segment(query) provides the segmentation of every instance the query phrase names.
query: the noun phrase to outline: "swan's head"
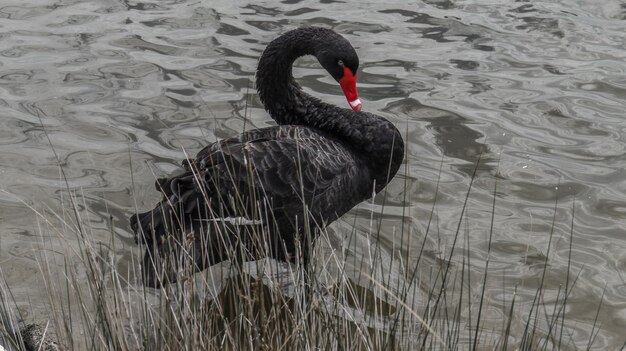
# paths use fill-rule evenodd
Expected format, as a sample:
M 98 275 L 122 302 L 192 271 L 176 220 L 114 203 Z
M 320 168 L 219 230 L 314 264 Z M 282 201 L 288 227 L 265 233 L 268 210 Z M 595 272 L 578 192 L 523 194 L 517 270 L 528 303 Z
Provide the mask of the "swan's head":
M 315 51 L 319 62 L 340 85 L 352 109 L 359 112 L 362 106 L 358 95 L 356 84 L 357 72 L 359 64 L 359 60 L 356 52 L 350 43 L 344 38 L 335 32 L 329 31 L 331 34 L 322 40 L 319 49 Z

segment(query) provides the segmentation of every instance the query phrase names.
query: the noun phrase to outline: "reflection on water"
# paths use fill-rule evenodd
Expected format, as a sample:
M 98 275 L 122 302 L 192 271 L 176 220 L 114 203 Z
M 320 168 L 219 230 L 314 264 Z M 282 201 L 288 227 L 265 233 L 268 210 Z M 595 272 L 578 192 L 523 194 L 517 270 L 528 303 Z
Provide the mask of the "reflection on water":
M 119 245 L 110 245 L 120 267 L 132 267 L 138 254 L 128 228 L 127 214 L 151 207 L 159 196 L 153 189 L 154 178 L 176 172 L 180 160 L 212 141 L 271 123 L 252 89 L 257 59 L 267 43 L 283 31 L 302 25 L 319 25 L 336 29 L 352 42 L 361 56 L 360 89 L 365 108 L 394 120 L 408 138 L 406 166 L 385 193 L 332 226 L 340 246 L 342 235 L 356 226 L 359 246 L 348 251 L 356 260 L 369 254 L 364 243 L 371 212 L 384 210 L 379 245 L 390 265 L 379 275 L 402 279 L 400 264 L 392 260 L 397 249 L 411 262 L 411 252 L 425 240 L 424 274 L 449 252 L 476 162 L 481 162 L 468 199 L 466 238 L 451 260 L 458 265 L 465 256 L 472 258 L 472 284 L 480 283 L 487 254 L 488 230 L 494 210 L 494 236 L 490 255 L 490 277 L 485 294 L 490 300 L 489 315 L 501 316 L 503 299 L 509 302 L 516 284 L 520 304 L 531 301 L 547 256 L 547 293 L 555 295 L 565 280 L 570 252 L 574 272 L 581 272 L 568 303 L 572 343 L 585 348 L 595 311 L 606 283 L 605 301 L 597 322 L 603 325 L 593 347 L 611 350 L 623 344 L 625 284 L 622 278 L 625 259 L 626 173 L 624 120 L 626 83 L 624 39 L 626 6 L 615 0 L 598 3 L 570 0 L 561 3 L 508 1 L 493 3 L 438 0 L 381 3 L 292 1 L 255 3 L 220 1 L 207 4 L 191 1 L 119 1 L 25 0 L 0 3 L 0 222 L 0 266 L 26 316 L 41 317 L 47 300 L 40 278 L 37 260 L 44 252 L 62 267 L 65 248 L 57 239 L 74 222 L 68 211 L 68 189 L 79 196 L 80 217 L 90 224 L 90 235 L 107 246 L 114 235 Z M 346 105 L 335 82 L 310 58 L 298 60 L 293 73 L 309 92 L 335 104 Z M 436 235 L 424 238 L 435 200 Z M 59 213 L 47 224 L 32 210 Z M 400 226 L 412 239 L 398 247 Z M 78 240 L 67 236 L 63 242 L 78 246 Z M 554 238 L 549 254 L 547 250 L 550 235 Z

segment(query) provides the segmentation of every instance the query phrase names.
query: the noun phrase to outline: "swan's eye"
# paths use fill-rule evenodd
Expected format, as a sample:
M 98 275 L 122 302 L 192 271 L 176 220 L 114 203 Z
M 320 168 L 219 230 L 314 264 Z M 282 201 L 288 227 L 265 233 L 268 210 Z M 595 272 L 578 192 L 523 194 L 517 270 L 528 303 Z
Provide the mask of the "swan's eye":
M 344 62 L 342 60 L 338 60 L 338 65 L 342 67 L 344 66 Z

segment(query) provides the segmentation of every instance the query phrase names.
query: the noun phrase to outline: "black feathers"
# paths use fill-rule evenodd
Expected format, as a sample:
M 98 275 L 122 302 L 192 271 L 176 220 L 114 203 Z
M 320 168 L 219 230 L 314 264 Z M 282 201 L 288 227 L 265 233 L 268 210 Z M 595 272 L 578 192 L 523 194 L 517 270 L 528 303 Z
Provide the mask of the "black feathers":
M 325 103 L 304 93 L 293 80 L 290 67 L 297 57 L 307 54 L 318 54 L 326 60 L 341 59 L 359 67 L 355 51 L 344 38 L 327 29 L 307 27 L 288 32 L 272 42 L 262 55 L 257 73 L 257 87 L 261 98 L 270 114 L 281 126 L 248 131 L 239 136 L 214 143 L 201 150 L 194 160 L 183 161 L 183 174 L 156 181 L 156 185 L 164 199 L 151 211 L 131 216 L 131 225 L 138 241 L 147 247 L 143 265 L 145 285 L 157 287 L 177 279 L 177 275 L 187 267 L 199 270 L 226 259 L 246 260 L 259 258 L 259 246 L 266 250 L 265 254 L 277 259 L 290 260 L 296 252 L 297 238 L 309 232 L 313 235 L 372 194 L 372 190 L 380 191 L 397 172 L 403 157 L 403 141 L 397 129 L 388 121 L 376 115 L 339 108 Z

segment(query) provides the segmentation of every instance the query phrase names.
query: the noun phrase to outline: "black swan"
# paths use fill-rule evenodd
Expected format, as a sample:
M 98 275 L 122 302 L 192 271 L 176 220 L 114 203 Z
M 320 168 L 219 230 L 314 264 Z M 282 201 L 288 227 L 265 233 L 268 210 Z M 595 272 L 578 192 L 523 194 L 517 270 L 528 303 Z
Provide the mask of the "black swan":
M 146 247 L 143 265 L 144 284 L 156 288 L 181 278 L 176 276 L 193 265 L 193 270 L 201 270 L 224 260 L 249 260 L 270 256 L 278 260 L 291 261 L 300 254 L 305 265 L 309 247 L 319 231 L 358 204 L 383 189 L 402 164 L 404 144 L 400 133 L 391 122 L 377 115 L 360 111 L 361 103 L 357 95 L 356 78 L 359 61 L 354 49 L 346 39 L 332 30 L 316 27 L 303 27 L 285 33 L 271 42 L 261 56 L 256 74 L 256 84 L 260 99 L 278 126 L 247 131 L 238 136 L 216 142 L 202 149 L 194 159 L 183 161 L 184 173 L 156 181 L 156 187 L 165 197 L 152 211 L 131 216 L 131 226 L 136 235 L 136 241 Z M 344 109 L 326 103 L 305 93 L 292 77 L 292 63 L 302 55 L 314 55 L 320 63 L 340 85 L 352 109 Z

